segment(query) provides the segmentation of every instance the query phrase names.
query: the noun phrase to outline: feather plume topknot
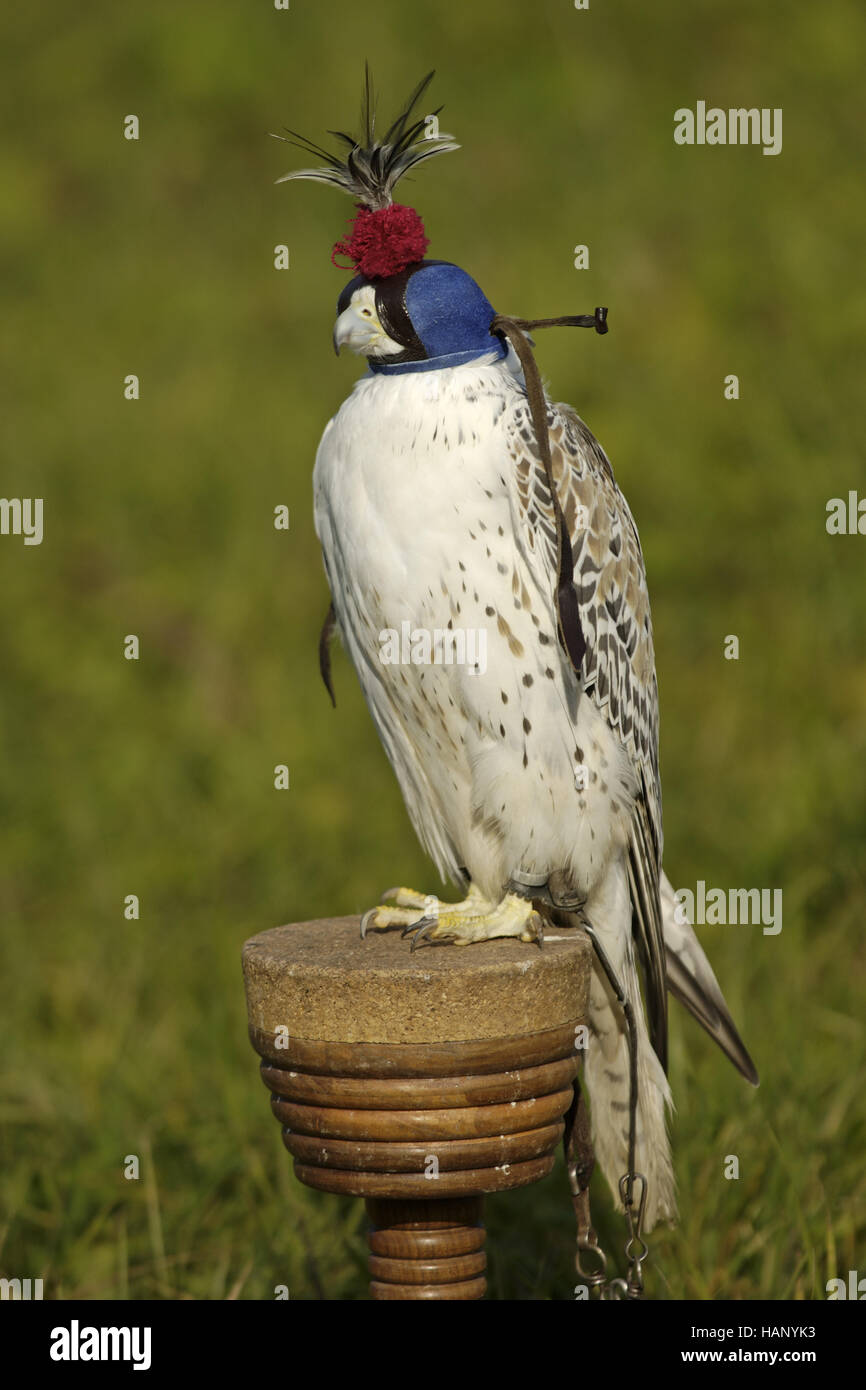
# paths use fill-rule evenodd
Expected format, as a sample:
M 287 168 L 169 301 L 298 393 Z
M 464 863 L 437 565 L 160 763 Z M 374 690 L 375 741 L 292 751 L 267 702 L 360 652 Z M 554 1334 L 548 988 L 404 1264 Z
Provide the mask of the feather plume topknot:
M 418 84 L 381 140 L 375 135 L 375 103 L 370 72 L 367 65 L 361 117 L 362 135 L 357 138 L 340 131 L 329 132 L 347 148 L 345 156 L 331 153 L 290 129 L 285 136 L 274 136 L 326 161 L 325 166 L 289 172 L 276 182 L 305 179 L 331 184 L 354 197 L 359 209 L 348 236 L 336 244 L 332 258 L 338 254 L 347 255 L 355 266 L 367 276 L 390 275 L 423 258 L 428 243 L 420 217 L 412 209 L 393 203 L 393 191 L 398 181 L 413 167 L 434 156 L 460 149 L 450 134 L 430 133 L 430 116 L 438 117 L 441 107 L 428 115 L 413 118 L 413 111 L 435 74 L 432 70 Z

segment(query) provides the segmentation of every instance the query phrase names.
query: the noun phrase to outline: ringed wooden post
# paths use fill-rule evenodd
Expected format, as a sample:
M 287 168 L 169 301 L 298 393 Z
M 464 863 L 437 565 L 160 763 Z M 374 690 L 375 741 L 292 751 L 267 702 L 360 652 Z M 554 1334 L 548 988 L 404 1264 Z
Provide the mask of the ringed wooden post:
M 527 1185 L 551 1172 L 579 1062 L 577 1027 L 585 1021 L 592 953 L 588 937 L 579 930 L 563 931 L 543 947 L 502 939 L 468 947 L 424 945 L 413 954 L 398 930 L 360 938 L 358 916 L 287 925 L 253 936 L 242 949 L 250 1038 L 262 1059 L 261 1072 L 299 1180 L 314 1188 L 364 1197 L 370 1219 L 370 1290 L 373 1299 L 468 1300 L 482 1298 L 486 1289 L 482 1195 Z

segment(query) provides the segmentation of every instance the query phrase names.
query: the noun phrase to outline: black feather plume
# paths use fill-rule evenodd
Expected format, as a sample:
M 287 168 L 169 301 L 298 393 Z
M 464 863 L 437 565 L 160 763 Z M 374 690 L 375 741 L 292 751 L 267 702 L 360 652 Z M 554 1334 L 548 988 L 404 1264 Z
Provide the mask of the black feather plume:
M 380 141 L 375 139 L 375 103 L 370 72 L 367 64 L 361 116 L 362 135 L 360 139 L 340 131 L 328 132 L 349 151 L 343 156 L 331 153 L 307 138 L 287 129 L 287 136 L 273 136 L 327 162 L 324 167 L 292 171 L 278 180 L 307 179 L 331 184 L 348 193 L 366 208 L 377 210 L 390 206 L 395 185 L 412 167 L 431 157 L 459 149 L 459 145 L 448 134 L 426 135 L 427 116 L 411 118 L 413 111 L 434 76 L 433 70 L 420 81 Z M 439 107 L 431 114 L 437 116 L 443 107 Z

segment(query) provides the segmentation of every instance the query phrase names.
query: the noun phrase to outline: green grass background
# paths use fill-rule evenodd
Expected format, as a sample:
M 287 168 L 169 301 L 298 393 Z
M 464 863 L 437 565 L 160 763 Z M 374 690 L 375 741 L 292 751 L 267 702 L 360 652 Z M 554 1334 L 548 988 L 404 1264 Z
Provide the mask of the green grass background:
M 359 911 L 395 879 L 436 891 L 345 657 L 335 656 L 336 713 L 318 682 L 316 640 L 327 597 L 312 521 L 310 476 L 318 437 L 361 369 L 330 352 L 333 305 L 345 279 L 328 260 L 352 207 L 334 191 L 273 181 L 298 162 L 266 134 L 288 123 L 315 137 L 356 120 L 365 57 L 389 108 L 435 65 L 434 101 L 463 150 L 423 169 L 403 194 L 423 211 L 435 254 L 465 266 L 501 311 L 537 316 L 610 306 L 610 336 L 543 334 L 538 355 L 555 397 L 573 403 L 605 445 L 639 523 L 650 578 L 661 694 L 666 863 L 674 883 L 783 888 L 783 932 L 706 926 L 701 935 L 764 1079 L 754 1093 L 675 1006 L 670 1057 L 682 1223 L 651 1238 L 650 1293 L 665 1298 L 823 1298 L 826 1279 L 865 1267 L 864 1038 L 866 539 L 825 534 L 826 500 L 866 486 L 862 443 L 864 171 L 862 96 L 866 19 L 856 2 L 647 4 L 493 3 L 247 3 L 219 0 L 119 5 L 102 0 L 85 8 L 33 3 L 2 19 L 2 495 L 45 498 L 44 544 L 0 536 L 2 1017 L 0 1032 L 0 1275 L 44 1278 L 46 1298 L 270 1298 L 281 1283 L 298 1299 L 365 1297 L 362 1204 L 309 1192 L 294 1181 L 246 1036 L 239 948 L 247 935 L 291 919 Z M 562 1167 L 538 1187 L 488 1201 L 491 1297 L 568 1300 L 573 1284 L 573 1225 Z M 673 110 L 707 103 L 784 108 L 784 152 L 674 146 Z M 594 1204 L 603 1242 L 619 1250 L 623 1233 L 600 1186 Z M 273 766 L 290 765 L 291 791 L 273 790 Z M 140 374 L 141 400 L 123 400 L 123 377 Z M 271 526 L 278 503 L 292 509 L 288 535 Z M 273 246 L 290 245 L 291 270 L 273 269 Z M 573 269 L 574 244 L 590 245 L 591 269 Z M 121 138 L 126 113 L 141 119 L 138 143 Z M 141 660 L 123 660 L 125 634 L 140 636 Z M 128 1153 L 141 1155 L 141 1181 L 123 1179 Z M 722 659 L 727 633 L 740 636 L 740 661 Z M 722 398 L 728 372 L 740 375 L 740 401 Z M 141 920 L 123 919 L 128 893 L 141 895 Z M 739 1181 L 722 1178 L 728 1153 L 740 1156 Z

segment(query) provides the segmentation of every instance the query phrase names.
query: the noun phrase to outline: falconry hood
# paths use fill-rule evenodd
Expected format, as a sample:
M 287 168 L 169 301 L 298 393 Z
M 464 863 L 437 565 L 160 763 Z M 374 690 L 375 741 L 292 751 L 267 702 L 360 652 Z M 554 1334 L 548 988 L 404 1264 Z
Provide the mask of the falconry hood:
M 382 278 L 357 275 L 344 289 L 338 302 L 338 315 L 346 312 L 356 291 L 364 285 L 372 286 L 379 320 L 391 340 L 401 346 L 403 352 L 385 357 L 370 356 L 369 364 L 372 371 L 390 374 L 441 369 L 484 357 L 495 360 L 505 356 L 506 350 L 501 338 L 491 333 L 495 310 L 477 283 L 457 265 L 434 260 L 421 260 L 411 264 L 398 273 Z
M 368 69 L 362 111 L 362 136 L 356 138 L 338 131 L 330 133 L 346 147 L 346 158 L 331 154 L 291 130 L 285 139 L 328 163 L 320 168 L 290 172 L 277 182 L 300 178 L 329 183 L 354 196 L 357 210 L 344 237 L 335 244 L 331 258 L 336 266 L 358 272 L 338 297 L 338 315 L 345 314 L 360 288 L 371 286 L 377 316 L 390 344 L 387 353 L 367 353 L 371 371 L 388 373 L 436 370 L 488 356 L 492 362 L 507 355 L 502 336 L 491 329 L 497 312 L 472 276 L 452 263 L 424 258 L 429 242 L 420 215 L 412 208 L 392 201 L 394 185 L 412 167 L 433 156 L 458 149 L 451 136 L 437 132 L 439 108 L 428 116 L 411 116 L 434 74 L 430 72 L 418 85 L 382 139 L 376 139 L 374 101 Z
M 340 131 L 329 132 L 343 149 L 336 155 L 288 128 L 286 136 L 275 136 L 325 162 L 317 167 L 290 172 L 276 182 L 307 178 L 337 187 L 355 198 L 357 211 L 345 236 L 333 248 L 331 260 L 340 268 L 357 271 L 340 296 L 334 342 L 337 351 L 343 341 L 364 354 L 373 373 L 392 374 L 436 370 L 482 359 L 493 363 L 506 357 L 509 340 L 523 370 L 540 460 L 546 474 L 556 522 L 557 561 L 554 591 L 560 642 L 578 673 L 586 648 L 573 584 L 571 548 L 553 477 L 544 392 L 526 330 L 551 325 L 594 327 L 598 334 L 607 333 L 606 308 L 597 308 L 594 314 L 528 321 L 497 314 L 477 283 L 456 264 L 424 258 L 429 242 L 420 217 L 413 208 L 393 202 L 393 189 L 401 177 L 424 160 L 460 148 L 451 136 L 438 132 L 439 108 L 425 116 L 412 115 L 435 74 L 431 71 L 418 84 L 401 111 L 380 139 L 376 137 L 375 108 L 370 73 L 367 67 L 359 138 Z

